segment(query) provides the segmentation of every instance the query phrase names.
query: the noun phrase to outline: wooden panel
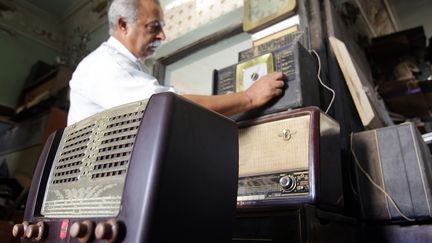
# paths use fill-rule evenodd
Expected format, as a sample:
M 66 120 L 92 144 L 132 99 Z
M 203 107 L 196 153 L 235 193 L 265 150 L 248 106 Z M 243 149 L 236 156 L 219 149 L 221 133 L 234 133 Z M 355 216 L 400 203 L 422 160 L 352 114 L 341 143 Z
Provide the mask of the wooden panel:
M 329 37 L 331 46 L 336 55 L 339 64 L 352 97 L 362 122 L 365 127 L 370 127 L 374 128 L 383 126 L 382 124 L 378 119 L 375 113 L 371 103 L 364 89 L 364 85 L 360 79 L 358 71 L 354 65 L 353 61 L 344 43 L 336 38 L 332 36 Z

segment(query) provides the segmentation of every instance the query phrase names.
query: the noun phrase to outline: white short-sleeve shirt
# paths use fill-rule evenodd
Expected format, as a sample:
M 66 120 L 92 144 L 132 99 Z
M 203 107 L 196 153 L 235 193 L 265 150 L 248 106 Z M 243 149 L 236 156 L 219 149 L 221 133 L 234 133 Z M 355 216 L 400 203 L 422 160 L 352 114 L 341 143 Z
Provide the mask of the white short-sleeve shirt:
M 136 57 L 121 43 L 113 37 L 110 38 L 80 62 L 72 76 L 70 83 L 70 107 L 68 115 L 68 125 L 72 124 L 103 110 L 135 101 L 146 99 L 156 93 L 169 91 L 174 92 L 172 88 L 161 86 Z

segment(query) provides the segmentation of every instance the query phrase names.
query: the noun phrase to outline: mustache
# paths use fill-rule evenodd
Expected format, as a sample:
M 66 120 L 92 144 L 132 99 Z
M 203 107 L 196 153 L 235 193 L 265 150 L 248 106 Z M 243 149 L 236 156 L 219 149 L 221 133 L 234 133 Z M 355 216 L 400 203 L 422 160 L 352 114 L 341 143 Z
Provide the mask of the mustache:
M 160 47 L 162 43 L 160 40 L 156 40 L 152 42 L 147 46 L 154 49 L 155 49 Z

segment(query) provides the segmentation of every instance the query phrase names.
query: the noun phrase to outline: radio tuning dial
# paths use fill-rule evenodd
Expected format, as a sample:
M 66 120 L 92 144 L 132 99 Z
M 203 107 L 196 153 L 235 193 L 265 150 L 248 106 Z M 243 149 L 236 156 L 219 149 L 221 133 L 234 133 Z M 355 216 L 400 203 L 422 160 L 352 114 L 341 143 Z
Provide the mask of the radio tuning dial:
M 284 190 L 290 192 L 294 190 L 296 186 L 296 182 L 295 178 L 291 175 L 285 175 L 280 178 L 279 183 Z

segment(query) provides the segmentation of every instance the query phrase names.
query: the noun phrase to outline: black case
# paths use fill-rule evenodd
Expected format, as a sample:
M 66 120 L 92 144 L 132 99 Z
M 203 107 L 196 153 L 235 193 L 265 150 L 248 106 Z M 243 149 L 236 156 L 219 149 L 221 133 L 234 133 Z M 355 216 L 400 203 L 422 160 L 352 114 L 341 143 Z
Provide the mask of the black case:
M 272 100 L 264 106 L 247 112 L 241 113 L 232 117 L 234 120 L 239 121 L 254 118 L 295 108 L 310 106 L 315 106 L 320 107 L 320 101 L 319 82 L 317 76 L 317 65 L 311 54 L 298 42 L 294 42 L 293 44 L 271 52 L 273 54 L 275 70 L 283 72 L 287 79 L 282 96 Z M 236 88 L 236 64 L 216 71 L 214 73 L 214 94 L 224 94 L 230 92 L 235 92 Z

